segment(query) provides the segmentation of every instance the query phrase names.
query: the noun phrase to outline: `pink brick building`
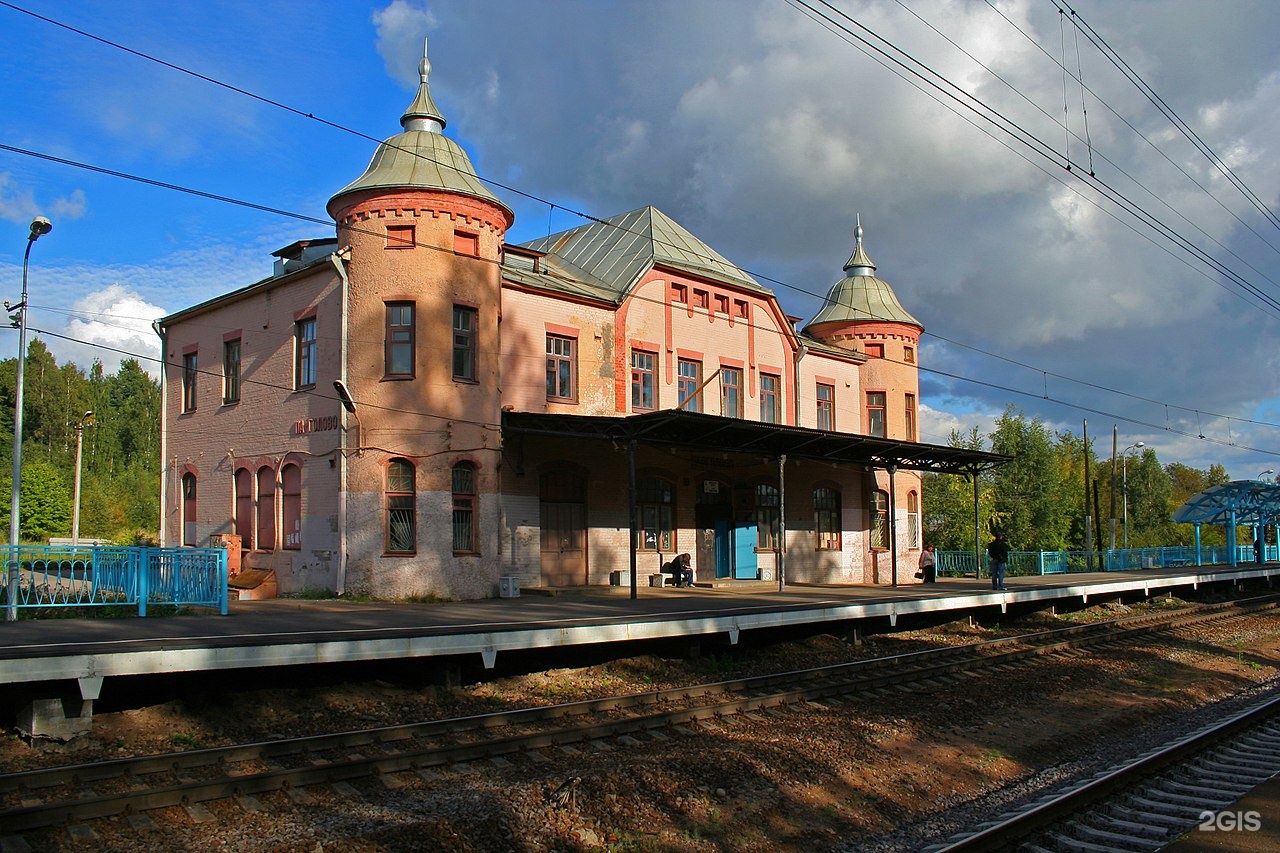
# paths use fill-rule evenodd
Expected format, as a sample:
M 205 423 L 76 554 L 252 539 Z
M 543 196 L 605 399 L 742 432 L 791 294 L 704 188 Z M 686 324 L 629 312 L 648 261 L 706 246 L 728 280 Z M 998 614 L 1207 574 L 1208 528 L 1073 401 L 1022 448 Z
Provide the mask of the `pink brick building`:
M 272 276 L 165 318 L 160 325 L 165 355 L 163 536 L 167 544 L 204 545 L 217 533 L 241 536 L 247 565 L 274 571 L 281 592 L 325 590 L 389 597 L 475 598 L 496 595 L 502 576 L 532 587 L 604 584 L 634 562 L 642 578 L 679 552 L 689 552 L 698 582 L 891 583 L 911 579 L 922 538 L 919 470 L 960 470 L 973 459 L 918 442 L 918 321 L 903 308 L 864 250 L 859 226 L 854 251 L 818 315 L 803 327 L 783 312 L 774 294 L 653 206 L 520 245 L 504 242 L 514 213 L 479 181 L 465 152 L 443 132 L 446 122 L 431 98 L 425 57 L 417 96 L 401 119 L 403 130 L 380 145 L 366 171 L 328 202 L 337 235 L 280 249 Z M 344 407 L 337 382 L 355 403 Z

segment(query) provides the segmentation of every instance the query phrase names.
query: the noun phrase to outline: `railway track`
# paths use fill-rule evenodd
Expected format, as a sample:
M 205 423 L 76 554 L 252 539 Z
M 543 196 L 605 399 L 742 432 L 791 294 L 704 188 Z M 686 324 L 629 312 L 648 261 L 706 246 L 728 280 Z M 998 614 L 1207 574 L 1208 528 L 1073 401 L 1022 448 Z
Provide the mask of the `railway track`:
M 1247 710 L 1099 774 L 1064 791 L 1053 792 L 974 831 L 950 839 L 946 844 L 928 848 L 929 853 L 1015 849 L 1032 853 L 1059 851 L 1157 851 L 1196 827 L 1214 824 L 1218 811 L 1227 809 L 1253 788 L 1280 773 L 1280 696 L 1274 695 Z M 1229 813 L 1234 828 L 1248 829 L 1248 816 Z
M 243 808 L 253 808 L 255 795 L 278 790 L 302 798 L 308 785 L 349 783 L 353 779 L 377 777 L 394 787 L 400 774 L 417 773 L 428 776 L 439 769 L 479 760 L 543 759 L 539 751 L 587 743 L 608 748 L 633 748 L 701 723 L 813 703 L 842 704 L 842 697 L 903 685 L 942 685 L 967 672 L 1012 667 L 1053 655 L 1067 656 L 1202 622 L 1248 615 L 1276 608 L 1280 595 L 1025 634 L 962 646 L 934 649 L 797 671 L 620 696 L 362 730 L 98 762 L 0 775 L 0 836 L 121 815 L 141 820 L 148 810 L 174 806 L 197 808 L 208 801 L 235 798 Z

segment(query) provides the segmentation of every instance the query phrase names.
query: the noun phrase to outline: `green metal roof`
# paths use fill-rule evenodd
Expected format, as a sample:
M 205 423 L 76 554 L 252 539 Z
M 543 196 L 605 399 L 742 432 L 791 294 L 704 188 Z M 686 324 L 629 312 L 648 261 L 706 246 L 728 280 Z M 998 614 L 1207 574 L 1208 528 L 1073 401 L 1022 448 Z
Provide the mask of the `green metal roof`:
M 420 84 L 414 100 L 400 119 L 405 130 L 380 144 L 364 174 L 334 195 L 327 206 L 332 216 L 339 199 L 354 192 L 373 189 L 411 189 L 418 188 L 444 190 L 474 197 L 499 204 L 511 214 L 511 210 L 480 181 L 467 154 L 457 143 L 443 135 L 445 119 L 431 97 L 428 79 L 430 66 L 425 53 L 420 64 Z
M 903 308 L 890 284 L 874 275 L 876 267 L 862 247 L 862 227 L 858 224 L 854 252 L 844 266 L 846 276 L 831 287 L 821 310 L 806 327 L 806 331 L 817 325 L 827 323 L 894 322 L 910 324 L 923 329 L 923 324 Z
M 521 245 L 545 255 L 541 262 L 549 272 L 580 283 L 610 296 L 615 303 L 628 294 L 652 267 L 660 265 L 753 291 L 768 294 L 772 293 L 657 208 L 647 206 Z

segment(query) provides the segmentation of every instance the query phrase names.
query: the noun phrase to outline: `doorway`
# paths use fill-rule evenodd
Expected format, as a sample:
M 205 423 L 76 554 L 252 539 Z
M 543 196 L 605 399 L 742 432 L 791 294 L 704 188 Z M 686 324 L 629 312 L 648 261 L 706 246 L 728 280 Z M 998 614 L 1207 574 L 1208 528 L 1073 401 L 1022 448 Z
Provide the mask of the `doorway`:
M 543 583 L 552 587 L 584 585 L 588 583 L 587 543 L 585 515 L 586 479 L 577 469 L 565 466 L 540 474 L 540 565 Z

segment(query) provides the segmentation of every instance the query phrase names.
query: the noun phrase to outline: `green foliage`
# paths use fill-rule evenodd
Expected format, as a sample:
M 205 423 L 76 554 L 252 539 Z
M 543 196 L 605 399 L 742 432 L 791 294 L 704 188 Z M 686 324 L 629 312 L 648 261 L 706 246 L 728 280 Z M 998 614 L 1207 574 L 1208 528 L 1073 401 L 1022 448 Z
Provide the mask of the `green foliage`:
M 95 361 L 87 374 L 72 362 L 60 366 L 39 338 L 31 342 L 24 371 L 23 462 L 21 537 L 33 541 L 71 534 L 72 498 L 76 467 L 76 428 L 85 412 L 94 411 L 93 425 L 83 428 L 81 452 L 81 537 L 136 540 L 139 529 L 145 538 L 155 539 L 159 513 L 159 387 L 133 358 L 123 362 L 115 375 L 107 374 L 101 362 Z M 0 453 L 11 458 L 17 359 L 0 360 Z M 7 533 L 9 501 L 5 500 L 0 515 Z

